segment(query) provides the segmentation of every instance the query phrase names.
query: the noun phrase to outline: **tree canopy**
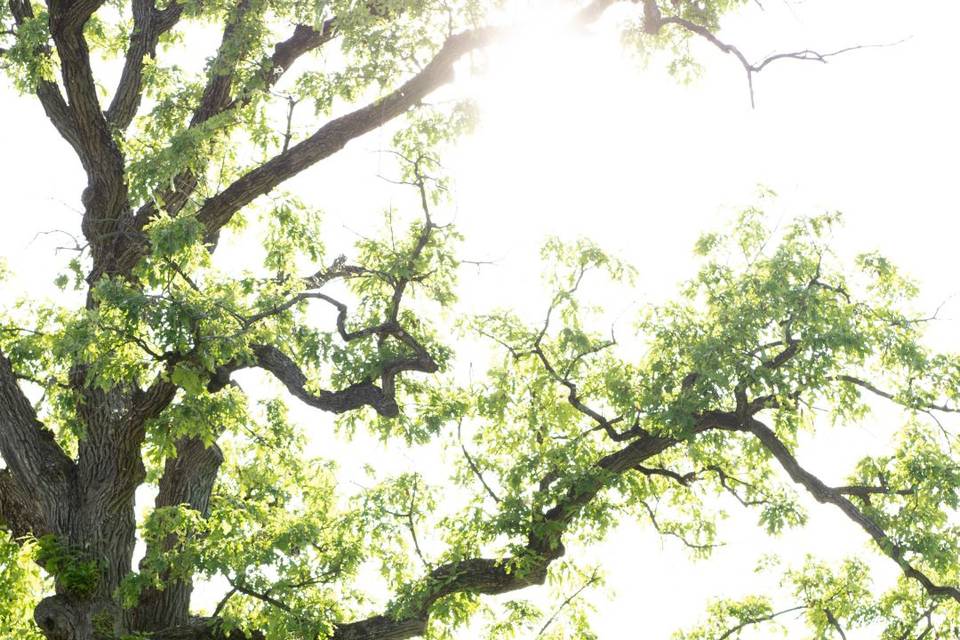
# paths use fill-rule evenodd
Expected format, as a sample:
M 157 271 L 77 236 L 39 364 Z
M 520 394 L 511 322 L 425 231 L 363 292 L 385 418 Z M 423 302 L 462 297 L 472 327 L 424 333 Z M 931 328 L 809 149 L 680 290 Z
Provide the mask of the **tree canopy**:
M 610 330 L 600 291 L 630 291 L 635 274 L 629 260 L 590 242 L 545 238 L 542 255 L 548 303 L 535 323 L 509 308 L 468 315 L 457 313 L 461 271 L 479 266 L 461 256 L 442 153 L 477 119 L 470 100 L 434 100 L 437 91 L 471 69 L 486 48 L 518 31 L 503 3 L 472 0 L 188 1 L 10 0 L 1 7 L 0 61 L 13 88 L 34 98 L 81 166 L 86 180 L 74 250 L 56 281 L 60 296 L 4 300 L 0 325 L 0 635 L 19 638 L 202 640 L 300 638 L 593 637 L 583 591 L 602 582 L 602 571 L 577 556 L 626 520 L 638 521 L 706 558 L 717 543 L 725 508 L 747 508 L 770 537 L 806 525 L 805 494 L 857 524 L 873 558 L 788 566 L 770 557 L 762 569 L 778 576 L 782 593 L 719 598 L 676 628 L 678 640 L 745 638 L 798 616 L 816 638 L 841 637 L 858 629 L 885 639 L 955 638 L 960 632 L 959 529 L 960 472 L 949 414 L 960 413 L 960 356 L 933 351 L 924 340 L 931 319 L 916 310 L 917 286 L 884 256 L 869 252 L 849 261 L 830 244 L 842 216 L 824 213 L 777 224 L 764 214 L 764 199 L 696 242 L 697 273 L 668 302 L 646 305 L 626 336 Z M 789 51 L 754 60 L 720 36 L 720 20 L 747 0 L 569 1 L 552 8 L 569 29 L 589 30 L 602 20 L 615 20 L 626 48 L 662 57 L 681 80 L 696 64 L 691 42 L 704 43 L 742 67 L 751 101 L 756 75 L 778 60 L 820 61 L 844 51 Z M 339 246 L 319 212 L 285 184 L 365 134 L 389 129 L 388 173 L 402 196 L 386 211 L 379 233 Z M 841 486 L 824 481 L 797 451 L 801 436 L 862 419 L 878 401 L 900 407 L 905 417 L 892 450 L 860 459 Z M 290 419 L 287 402 L 333 414 L 340 435 L 373 434 L 397 454 L 417 446 L 434 456 L 437 468 L 384 471 L 357 446 L 344 456 L 314 455 L 331 430 Z M 236 381 L 248 369 L 267 375 L 284 391 L 262 400 Z M 456 347 L 471 341 L 485 346 L 484 366 L 465 368 Z M 898 571 L 896 583 L 877 590 L 871 576 L 882 561 Z M 194 592 L 199 583 L 225 585 L 212 606 L 201 606 Z M 250 255 L 223 258 L 228 238 L 253 238 Z M 344 484 L 339 469 L 365 463 L 368 482 Z

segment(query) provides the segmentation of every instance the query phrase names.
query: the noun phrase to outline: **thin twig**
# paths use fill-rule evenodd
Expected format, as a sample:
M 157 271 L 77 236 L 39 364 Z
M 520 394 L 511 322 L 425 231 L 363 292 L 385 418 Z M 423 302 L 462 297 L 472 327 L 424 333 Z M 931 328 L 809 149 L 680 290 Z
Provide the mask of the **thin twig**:
M 586 589 L 599 580 L 598 571 L 594 570 L 590 578 L 573 593 L 565 599 L 547 620 L 540 629 L 534 639 L 541 638 L 548 628 L 555 620 L 565 607 L 571 603 Z

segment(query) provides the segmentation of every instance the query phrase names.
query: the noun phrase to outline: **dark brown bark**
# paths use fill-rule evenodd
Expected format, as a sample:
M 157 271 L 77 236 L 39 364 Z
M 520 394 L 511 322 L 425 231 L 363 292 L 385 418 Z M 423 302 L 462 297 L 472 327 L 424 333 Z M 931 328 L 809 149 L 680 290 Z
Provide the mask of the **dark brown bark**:
M 464 32 L 450 37 L 432 61 L 419 73 L 399 88 L 381 99 L 342 117 L 332 120 L 306 139 L 246 173 L 221 192 L 205 200 L 197 212 L 198 217 L 206 226 L 208 239 L 213 241 L 221 229 L 235 213 L 261 195 L 267 194 L 280 184 L 304 170 L 336 153 L 352 140 L 386 123 L 410 109 L 430 93 L 453 79 L 453 65 L 463 54 L 488 44 L 502 32 L 498 29 L 489 28 Z M 301 35 L 294 34 L 274 56 L 281 62 L 290 61 L 309 49 L 307 45 L 324 42 L 324 33 L 317 37 L 301 29 Z M 165 197 L 166 207 L 178 210 L 197 186 L 196 177 L 186 173 L 175 179 L 175 190 Z M 123 255 L 118 271 L 128 272 L 148 250 L 146 239 L 140 234 Z M 156 204 L 148 203 L 138 210 L 134 227 L 143 228 L 157 212 Z M 274 81 L 275 70 L 266 74 L 268 81 Z
M 418 371 L 430 373 L 437 371 L 437 364 L 428 357 L 423 359 L 415 358 L 388 364 L 393 365 L 384 372 L 385 385 L 379 386 L 369 381 L 359 382 L 339 390 L 313 393 L 307 390 L 307 378 L 292 360 L 275 347 L 268 345 L 259 345 L 254 347 L 258 366 L 268 371 L 284 384 L 291 394 L 307 404 L 322 410 L 340 414 L 365 406 L 370 406 L 383 416 L 394 417 L 399 413 L 393 388 L 393 379 L 402 371 Z
M 44 515 L 41 511 L 34 495 L 22 487 L 15 479 L 11 471 L 5 468 L 0 470 L 0 529 L 9 530 L 16 539 L 31 535 L 38 537 L 48 534 L 49 530 Z
M 217 233 L 236 212 L 259 196 L 268 193 L 277 186 L 305 169 L 339 151 L 350 141 L 401 115 L 433 91 L 453 79 L 453 64 L 464 54 L 487 44 L 502 31 L 494 27 L 460 33 L 450 37 L 434 58 L 421 72 L 384 98 L 330 122 L 306 139 L 245 174 L 219 194 L 207 199 L 197 212 L 198 219 L 203 222 L 210 236 Z
M 76 153 L 80 154 L 80 142 L 73 120 L 73 116 L 56 83 L 48 80 L 40 80 L 37 85 L 36 94 L 45 113 L 59 133 L 73 148 Z M 34 17 L 34 13 L 31 4 L 26 0 L 9 0 L 9 8 L 16 24 L 21 27 L 25 21 Z M 37 55 L 49 57 L 52 53 L 47 50 L 37 51 Z
M 13 526 L 21 530 L 39 528 L 44 532 L 56 530 L 66 522 L 68 517 L 67 505 L 72 499 L 72 486 L 76 478 L 76 467 L 56 443 L 52 432 L 38 421 L 32 407 L 18 384 L 10 362 L 4 355 L 0 353 L 0 453 L 7 468 L 0 484 L 0 505 L 29 516 L 27 521 Z
M 593 480 L 579 483 L 560 498 L 555 504 L 532 523 L 527 548 L 531 555 L 524 559 L 524 571 L 520 572 L 510 569 L 516 559 L 473 558 L 445 564 L 432 570 L 420 582 L 420 587 L 413 597 L 415 603 L 403 618 L 378 615 L 337 626 L 331 640 L 404 640 L 423 634 L 429 619 L 431 607 L 440 599 L 455 592 L 491 595 L 501 594 L 544 583 L 549 565 L 565 553 L 561 539 L 564 532 L 586 504 L 608 485 L 612 477 L 631 471 L 639 464 L 654 457 L 679 443 L 677 439 L 645 434 L 618 450 L 598 460 Z M 159 640 L 233 640 L 220 633 L 215 620 L 194 620 L 179 628 L 167 630 L 155 636 Z M 717 428 L 731 429 L 740 424 L 734 412 L 711 412 L 697 417 L 693 434 Z M 550 531 L 549 536 L 534 531 Z

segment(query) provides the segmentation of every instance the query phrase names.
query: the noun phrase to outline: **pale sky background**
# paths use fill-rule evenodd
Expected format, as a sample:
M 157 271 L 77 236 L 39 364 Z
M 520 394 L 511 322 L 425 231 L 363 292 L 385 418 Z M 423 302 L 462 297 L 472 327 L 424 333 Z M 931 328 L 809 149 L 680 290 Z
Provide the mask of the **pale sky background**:
M 960 13 L 956 2 L 867 0 L 764 0 L 764 11 L 752 4 L 725 21 L 722 36 L 756 60 L 772 52 L 810 48 L 829 51 L 852 45 L 906 41 L 896 46 L 852 52 L 825 63 L 784 61 L 771 66 L 755 79 L 757 109 L 751 110 L 743 71 L 736 60 L 706 45 L 698 49 L 704 75 L 690 86 L 680 86 L 653 64 L 645 70 L 623 53 L 615 36 L 601 23 L 593 36 L 545 28 L 486 53 L 483 76 L 462 79 L 447 95 L 474 95 L 482 111 L 481 127 L 444 159 L 454 179 L 454 203 L 436 217 L 455 221 L 465 235 L 464 258 L 497 260 L 497 266 L 463 272 L 463 311 L 484 311 L 496 306 L 515 307 L 535 319 L 545 306 L 536 254 L 545 236 L 588 237 L 637 266 L 640 276 L 636 290 L 608 305 L 623 311 L 625 331 L 638 304 L 667 298 L 679 280 L 692 275 L 691 246 L 701 232 L 727 223 L 738 207 L 754 203 L 758 183 L 781 194 L 770 208 L 775 219 L 830 210 L 844 211 L 846 224 L 835 245 L 842 255 L 878 248 L 922 283 L 921 308 L 930 310 L 960 290 L 960 197 L 957 190 L 960 100 L 955 30 Z M 753 513 L 726 521 L 720 536 L 727 544 L 709 560 L 693 564 L 675 540 L 660 541 L 647 528 L 627 523 L 589 557 L 606 566 L 609 589 L 589 595 L 597 608 L 595 627 L 602 639 L 662 638 L 700 618 L 708 597 L 761 591 L 771 585 L 751 573 L 762 552 L 782 552 L 786 562 L 810 552 L 831 560 L 864 550 L 867 536 L 829 507 L 810 507 L 811 525 L 771 542 L 755 531 Z M 7 305 L 24 293 L 57 295 L 50 282 L 66 258 L 52 253 L 61 240 L 35 234 L 55 228 L 79 230 L 77 204 L 84 181 L 76 161 L 33 102 L 5 91 L 0 97 L 5 145 L 0 160 L 6 217 L 0 251 L 16 274 L 1 296 Z M 290 185 L 324 209 L 334 239 L 376 229 L 379 213 L 398 193 L 376 175 L 386 171 L 380 149 L 387 148 L 391 132 L 383 129 L 351 144 L 343 155 L 300 176 Z M 883 412 L 859 425 L 833 430 L 800 448 L 800 462 L 838 484 L 863 452 L 885 447 L 896 413 Z M 330 441 L 329 418 L 294 405 L 294 416 L 319 436 L 313 447 L 326 455 L 356 456 L 357 447 Z M 931 341 L 941 349 L 960 350 L 960 297 L 946 304 L 931 331 Z M 362 449 L 385 467 L 400 469 L 424 464 L 415 451 L 398 457 L 370 441 Z M 267 394 L 277 388 L 255 375 L 241 380 L 247 390 Z M 878 580 L 896 575 L 890 563 L 880 563 Z M 516 17 L 536 19 L 536 2 Z M 331 254 L 348 250 L 332 243 Z

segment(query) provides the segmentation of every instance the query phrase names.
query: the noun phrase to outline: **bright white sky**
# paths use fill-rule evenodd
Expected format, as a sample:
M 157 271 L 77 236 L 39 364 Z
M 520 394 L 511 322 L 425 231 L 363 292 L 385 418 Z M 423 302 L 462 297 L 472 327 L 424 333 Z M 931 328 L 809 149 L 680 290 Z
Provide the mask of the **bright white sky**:
M 776 51 L 812 48 L 827 51 L 853 45 L 908 40 L 894 47 L 858 51 L 832 59 L 829 64 L 786 61 L 771 66 L 756 78 L 757 109 L 751 111 L 743 71 L 735 59 L 705 45 L 700 51 L 705 74 L 691 86 L 679 86 L 654 66 L 644 71 L 622 53 L 615 36 L 600 25 L 594 37 L 544 29 L 488 53 L 483 76 L 460 82 L 455 93 L 476 95 L 482 110 L 482 126 L 445 160 L 455 181 L 455 206 L 445 212 L 468 237 L 463 254 L 469 259 L 496 259 L 499 265 L 464 274 L 461 293 L 468 312 L 511 306 L 538 318 L 544 305 L 535 255 L 546 235 L 586 236 L 638 266 L 641 281 L 630 299 L 611 301 L 623 309 L 625 331 L 638 304 L 669 296 L 677 281 L 692 274 L 690 247 L 701 231 L 727 223 L 738 206 L 754 203 L 758 183 L 781 194 L 770 210 L 776 218 L 841 209 L 847 223 L 835 246 L 846 255 L 877 248 L 914 275 L 923 286 L 923 309 L 931 310 L 959 290 L 960 195 L 957 190 L 960 100 L 954 43 L 960 8 L 951 2 L 887 0 L 764 0 L 764 11 L 752 4 L 726 21 L 722 37 L 756 59 Z M 728 543 L 709 561 L 693 564 L 675 541 L 662 542 L 634 525 L 624 526 L 606 546 L 590 553 L 608 569 L 609 594 L 595 594 L 597 631 L 604 640 L 635 638 L 661 638 L 699 618 L 707 597 L 761 591 L 766 584 L 751 574 L 759 553 L 792 549 L 787 561 L 809 552 L 833 559 L 864 548 L 865 535 L 828 508 L 811 508 L 811 527 L 770 544 L 752 531 L 753 515 L 728 521 L 720 536 Z M 8 218 L 0 247 L 16 274 L 2 295 L 6 304 L 25 292 L 46 291 L 61 263 L 52 250 L 66 239 L 34 236 L 40 230 L 79 228 L 76 204 L 84 182 L 77 163 L 32 101 L 6 94 L 1 99 L 6 147 L 0 159 Z M 382 130 L 353 143 L 341 158 L 307 172 L 292 184 L 326 211 L 331 229 L 370 230 L 395 191 L 378 178 L 390 133 Z M 833 431 L 800 450 L 801 461 L 837 483 L 864 449 L 885 446 L 890 413 L 875 421 Z M 942 348 L 960 350 L 960 298 L 941 309 L 942 321 L 931 326 L 933 341 Z M 294 415 L 306 425 L 324 426 L 328 419 L 300 409 Z M 380 449 L 384 465 L 403 467 L 416 461 L 396 459 Z M 323 440 L 316 443 L 317 451 L 347 450 Z

